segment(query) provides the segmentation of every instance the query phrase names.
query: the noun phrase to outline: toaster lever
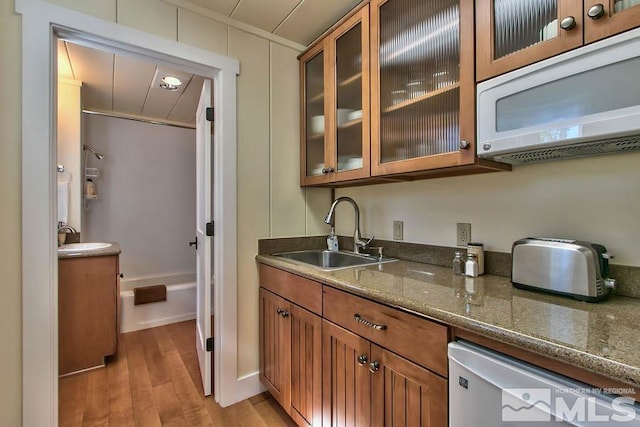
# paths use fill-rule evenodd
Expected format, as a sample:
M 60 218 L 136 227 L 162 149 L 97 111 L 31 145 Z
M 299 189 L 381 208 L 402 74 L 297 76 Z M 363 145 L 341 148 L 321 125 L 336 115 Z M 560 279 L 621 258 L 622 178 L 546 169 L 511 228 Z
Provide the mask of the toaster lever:
M 616 284 L 616 280 L 611 278 L 606 278 L 603 280 L 605 287 L 609 288 L 614 289 Z
M 601 254 L 602 258 L 607 259 L 612 259 L 616 257 L 613 254 L 603 253 Z

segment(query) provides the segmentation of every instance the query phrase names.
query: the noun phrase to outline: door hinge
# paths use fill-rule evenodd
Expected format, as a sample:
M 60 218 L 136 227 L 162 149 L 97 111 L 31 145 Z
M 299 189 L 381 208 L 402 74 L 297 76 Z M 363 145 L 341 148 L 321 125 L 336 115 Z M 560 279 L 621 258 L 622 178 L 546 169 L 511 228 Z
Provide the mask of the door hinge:
M 206 236 L 214 236 L 214 223 L 213 221 L 211 222 L 206 223 Z
M 212 352 L 214 349 L 214 338 L 212 337 L 206 339 L 206 351 L 208 352 Z
M 214 121 L 214 111 L 213 107 L 207 107 L 206 110 L 206 120 L 212 122 Z

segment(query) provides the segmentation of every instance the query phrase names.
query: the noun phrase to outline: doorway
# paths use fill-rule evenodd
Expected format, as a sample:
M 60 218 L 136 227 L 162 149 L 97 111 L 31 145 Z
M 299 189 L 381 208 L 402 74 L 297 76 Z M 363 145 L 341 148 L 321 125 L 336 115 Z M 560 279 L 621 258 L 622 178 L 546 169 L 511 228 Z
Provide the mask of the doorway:
M 216 287 L 216 312 L 215 335 L 220 346 L 226 345 L 225 352 L 215 352 L 215 397 L 223 407 L 236 401 L 236 272 L 235 249 L 236 242 L 235 203 L 235 111 L 236 107 L 235 92 L 236 76 L 239 70 L 237 61 L 134 30 L 37 0 L 16 0 L 16 10 L 22 17 L 23 61 L 23 112 L 22 116 L 23 170 L 22 189 L 23 201 L 23 423 L 27 426 L 56 425 L 57 415 L 57 225 L 54 220 L 56 210 L 55 131 L 56 93 L 53 75 L 55 60 L 55 42 L 57 36 L 90 46 L 100 46 L 145 56 L 204 75 L 214 82 L 217 109 L 214 115 L 215 184 L 214 221 L 217 234 L 214 244 L 215 270 L 220 286 Z

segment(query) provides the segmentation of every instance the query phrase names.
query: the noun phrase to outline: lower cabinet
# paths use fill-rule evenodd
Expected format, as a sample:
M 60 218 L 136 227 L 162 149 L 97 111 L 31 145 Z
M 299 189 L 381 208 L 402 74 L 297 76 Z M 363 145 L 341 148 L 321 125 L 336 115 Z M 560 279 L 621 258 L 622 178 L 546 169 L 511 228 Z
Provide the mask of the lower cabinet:
M 262 288 L 260 288 L 260 378 L 269 391 L 299 426 L 322 426 L 322 410 L 321 317 Z
M 447 380 L 330 322 L 323 319 L 323 350 L 324 426 L 374 426 L 445 427 L 447 423 Z
M 424 427 L 445 427 L 448 421 L 446 363 L 447 327 L 322 285 L 304 278 L 263 265 L 260 269 L 260 378 L 269 391 L 299 426 L 350 427 L 383 426 Z
M 69 258 L 60 258 L 58 265 L 58 334 L 59 374 L 64 375 L 104 365 L 105 357 L 116 354 L 119 325 L 119 259 L 117 255 Z

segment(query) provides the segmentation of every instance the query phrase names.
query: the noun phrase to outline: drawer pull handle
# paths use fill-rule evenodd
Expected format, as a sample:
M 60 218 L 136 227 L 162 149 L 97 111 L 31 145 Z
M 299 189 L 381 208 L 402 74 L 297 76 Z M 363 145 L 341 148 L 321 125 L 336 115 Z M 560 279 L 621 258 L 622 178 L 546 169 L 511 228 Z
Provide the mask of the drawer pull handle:
M 358 322 L 370 327 L 376 330 L 386 330 L 388 326 L 381 324 L 377 324 L 363 318 L 357 313 L 355 314 L 354 315 L 354 319 Z

